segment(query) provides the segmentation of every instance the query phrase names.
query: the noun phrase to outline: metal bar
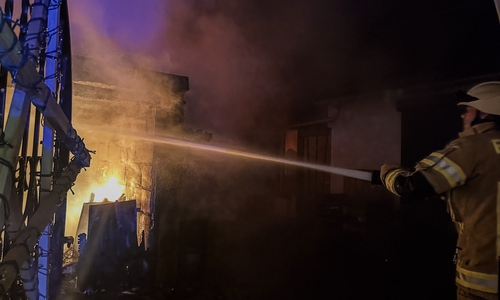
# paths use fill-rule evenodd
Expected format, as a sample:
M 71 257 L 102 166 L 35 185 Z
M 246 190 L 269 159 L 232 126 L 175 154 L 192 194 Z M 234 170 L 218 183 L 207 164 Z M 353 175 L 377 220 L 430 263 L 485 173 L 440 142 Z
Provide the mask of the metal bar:
M 29 54 L 29 59 L 36 65 L 38 65 L 38 60 L 40 56 L 40 52 L 43 51 L 45 44 L 44 37 L 47 26 L 48 10 L 49 10 L 50 0 L 35 0 L 32 6 L 31 18 L 29 22 L 28 29 L 24 43 L 24 47 L 27 47 Z M 21 42 L 23 40 L 20 38 Z
M 26 185 L 25 186 L 26 179 L 27 157 L 28 140 L 29 136 L 30 128 L 31 106 L 31 104 L 28 109 L 23 135 L 21 147 L 21 154 L 20 152 L 21 159 L 19 162 L 19 173 L 17 191 L 18 195 L 22 196 L 25 189 Z M 21 198 L 22 203 L 22 197 Z
M 5 161 L 3 165 L 0 165 L 0 193 L 9 204 L 9 221 L 10 225 L 8 230 L 14 232 L 19 230 L 22 222 L 21 203 L 17 199 L 10 199 L 14 185 L 13 179 L 14 179 L 13 169 L 17 162 L 21 144 L 21 140 L 30 106 L 31 104 L 28 98 L 24 92 L 20 90 L 15 90 L 13 96 L 5 131 L 5 140 L 7 144 L 0 148 L 0 157 Z M 5 203 L 0 200 L 0 224 L 4 224 L 4 214 L 3 212 Z
M 26 35 L 28 31 L 27 25 L 28 23 L 28 16 L 30 5 L 30 4 L 29 0 L 22 0 L 20 21 L 21 29 L 19 35 L 19 40 L 24 43 L 25 41 Z
M 5 14 L 9 20 L 12 20 L 13 12 L 13 8 L 14 8 L 13 4 L 13 0 L 6 0 L 5 3 Z
M 39 156 L 38 158 L 40 139 L 40 130 L 41 114 L 39 110 L 35 110 L 35 117 L 33 121 L 33 131 L 31 155 L 30 168 L 30 175 L 28 185 L 28 194 L 26 200 L 26 205 L 24 213 L 25 219 L 29 219 L 35 211 L 39 203 L 39 198 L 37 176 Z M 28 33 L 33 33 L 32 30 L 40 30 L 46 27 L 46 23 L 44 27 L 38 28 L 32 25 L 30 29 L 28 26 L 22 27 L 19 36 L 19 40 L 24 43 L 26 42 L 25 38 Z M 28 12 L 31 6 L 30 0 L 22 0 L 22 12 L 21 21 L 24 18 L 28 19 Z M 41 76 L 44 76 L 44 67 L 45 61 L 43 58 L 43 54 L 41 53 L 39 72 Z M 35 45 L 43 50 L 45 43 L 40 40 L 37 41 L 43 43 L 42 47 L 39 45 Z
M 29 164 L 30 175 L 28 185 L 28 192 L 24 215 L 25 215 L 24 219 L 28 218 L 29 219 L 35 211 L 38 205 L 38 197 L 37 184 L 38 186 L 37 177 L 38 163 L 39 157 L 38 157 L 40 137 L 40 122 L 41 114 L 37 109 L 35 112 L 33 134 L 32 143 L 32 151 L 31 158 L 32 159 L 28 160 Z
M 5 124 L 5 119 L 6 121 L 5 115 L 6 101 L 7 85 L 8 71 L 4 66 L 0 66 L 0 122 L 0 127 L 3 131 Z M 5 15 L 7 19 L 11 20 L 13 11 L 13 0 L 6 0 L 4 6 Z
M 6 96 L 7 92 L 7 85 L 8 71 L 2 66 L 0 66 L 0 130 L 3 131 L 5 123 Z
M 31 120 L 31 106 L 29 106 L 28 117 L 27 115 L 25 130 L 24 129 L 23 140 L 21 150 L 21 157 L 19 169 L 19 180 L 17 189 L 20 196 L 20 201 L 23 202 L 24 194 L 25 189 L 30 185 L 25 183 L 33 181 L 31 178 L 27 179 L 28 158 L 27 154 L 28 150 L 28 142 L 30 138 Z M 19 21 L 20 26 L 19 39 L 21 43 L 25 42 L 26 35 L 34 30 L 38 30 L 37 28 L 33 28 L 29 29 L 28 18 L 28 13 L 30 6 L 29 0 L 22 0 L 21 5 L 21 13 Z M 28 195 L 25 202 L 28 206 L 31 199 L 29 198 L 30 194 L 28 190 Z M 30 173 L 30 177 L 34 177 L 34 173 Z M 44 72 L 41 69 L 40 72 Z
M 6 121 L 5 114 L 6 103 L 7 85 L 8 71 L 4 66 L 0 66 L 0 129 L 3 131 L 5 124 L 5 119 Z M 11 21 L 12 16 L 13 6 L 13 0 L 6 0 L 4 8 L 5 13 L 5 17 Z
M 40 280 L 39 289 L 40 291 L 45 287 L 46 292 L 44 292 L 48 299 L 56 299 L 62 278 L 63 250 L 64 227 L 65 217 L 62 217 L 60 211 L 62 210 L 66 211 L 66 201 L 62 200 L 53 220 L 44 231 L 52 233 L 45 239 L 40 241 L 49 249 L 49 255 L 46 260 L 41 261 L 46 265 L 48 272 L 44 279 L 44 284 Z M 48 59 L 46 63 L 46 70 L 47 78 L 46 83 L 52 90 L 54 95 L 59 95 L 59 99 L 60 105 L 62 100 L 59 90 L 59 83 L 57 79 L 60 68 L 59 62 L 61 59 L 60 54 L 61 40 L 60 31 L 62 6 L 60 5 L 55 9 L 49 10 L 48 21 L 48 30 L 53 36 L 48 36 L 47 53 L 54 53 L 53 57 L 58 57 L 58 59 Z M 41 177 L 41 188 L 47 190 L 51 183 L 50 179 L 59 177 L 62 173 L 62 169 L 68 164 L 69 158 L 63 162 L 58 156 L 60 152 L 58 148 L 59 142 L 54 143 L 54 131 L 48 126 L 44 126 L 44 141 L 48 142 L 43 147 L 45 151 L 42 156 L 42 173 L 46 174 L 53 171 L 53 177 Z M 70 117 L 63 111 L 65 116 L 70 122 Z M 49 146 L 49 140 L 53 142 Z

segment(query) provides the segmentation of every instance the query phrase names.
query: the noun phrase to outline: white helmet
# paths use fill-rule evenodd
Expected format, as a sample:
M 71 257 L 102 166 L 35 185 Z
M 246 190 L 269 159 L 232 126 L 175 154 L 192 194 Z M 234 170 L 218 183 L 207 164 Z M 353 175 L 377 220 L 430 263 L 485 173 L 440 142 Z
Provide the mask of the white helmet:
M 500 81 L 493 81 L 489 82 L 485 82 L 477 85 L 471 88 L 466 94 L 477 99 L 473 101 L 467 102 L 461 102 L 457 105 L 463 105 L 472 107 L 482 112 L 489 114 L 496 115 L 500 115 Z

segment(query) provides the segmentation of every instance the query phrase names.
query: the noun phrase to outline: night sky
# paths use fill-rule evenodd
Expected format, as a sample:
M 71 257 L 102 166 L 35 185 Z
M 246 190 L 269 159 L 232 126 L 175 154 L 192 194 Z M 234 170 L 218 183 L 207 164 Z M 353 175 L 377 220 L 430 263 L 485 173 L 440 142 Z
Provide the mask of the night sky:
M 282 132 L 287 124 L 306 120 L 308 116 L 303 113 L 312 103 L 341 95 L 434 83 L 499 72 L 500 32 L 493 0 L 429 1 L 408 2 L 391 0 L 371 1 L 326 1 L 322 0 L 256 1 L 132 0 L 69 0 L 74 50 L 76 54 L 93 57 L 107 55 L 120 56 L 126 62 L 161 71 L 190 77 L 190 90 L 187 94 L 187 121 L 197 127 L 236 139 L 264 142 Z

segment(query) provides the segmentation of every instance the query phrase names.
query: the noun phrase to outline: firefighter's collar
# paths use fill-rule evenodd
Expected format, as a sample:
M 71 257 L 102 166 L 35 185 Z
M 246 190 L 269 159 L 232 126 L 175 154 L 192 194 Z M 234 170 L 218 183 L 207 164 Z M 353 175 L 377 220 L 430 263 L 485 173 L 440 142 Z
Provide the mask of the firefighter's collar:
M 483 133 L 492 129 L 495 128 L 495 123 L 493 122 L 486 122 L 488 123 L 483 123 L 475 125 L 470 128 L 459 133 L 459 137 L 462 138 L 464 137 L 473 135 Z

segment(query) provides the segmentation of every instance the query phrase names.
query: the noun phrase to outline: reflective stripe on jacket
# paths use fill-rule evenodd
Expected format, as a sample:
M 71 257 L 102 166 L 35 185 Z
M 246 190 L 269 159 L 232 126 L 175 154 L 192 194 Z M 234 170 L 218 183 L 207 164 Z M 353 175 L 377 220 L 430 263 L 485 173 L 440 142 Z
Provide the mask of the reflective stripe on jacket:
M 473 126 L 471 132 L 452 142 L 444 149 L 433 153 L 419 162 L 416 167 L 416 172 L 421 172 L 438 194 L 448 192 L 448 208 L 454 222 L 456 222 L 459 235 L 457 245 L 459 250 L 457 260 L 457 283 L 469 288 L 490 293 L 497 293 L 498 277 L 497 242 L 500 246 L 500 239 L 496 233 L 500 232 L 497 215 L 500 174 L 500 132 L 492 122 Z
M 456 277 L 456 282 L 461 285 L 472 289 L 495 294 L 498 292 L 497 285 L 498 287 L 498 276 L 496 275 L 486 274 L 478 272 L 474 272 L 463 269 L 457 266 Z

